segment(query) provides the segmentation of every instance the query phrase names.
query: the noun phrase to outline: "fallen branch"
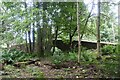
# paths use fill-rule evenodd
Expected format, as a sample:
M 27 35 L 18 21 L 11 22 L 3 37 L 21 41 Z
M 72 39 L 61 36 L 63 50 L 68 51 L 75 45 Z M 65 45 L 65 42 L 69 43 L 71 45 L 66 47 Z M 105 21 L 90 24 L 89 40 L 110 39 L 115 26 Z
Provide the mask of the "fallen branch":
M 36 64 L 34 63 L 40 60 L 38 59 L 34 60 L 30 60 L 25 62 L 18 62 L 12 65 L 16 67 L 20 67 L 24 65 Z

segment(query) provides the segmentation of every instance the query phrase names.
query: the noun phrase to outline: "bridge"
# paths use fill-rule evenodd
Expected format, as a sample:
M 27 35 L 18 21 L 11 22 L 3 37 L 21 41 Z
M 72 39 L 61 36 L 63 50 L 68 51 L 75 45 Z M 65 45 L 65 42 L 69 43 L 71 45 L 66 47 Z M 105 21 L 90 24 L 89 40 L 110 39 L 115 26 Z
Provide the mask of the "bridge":
M 97 47 L 97 42 L 95 41 L 82 40 L 81 43 L 82 46 L 87 48 L 90 49 L 96 49 Z M 70 45 L 71 46 L 70 44 L 67 44 L 65 43 L 61 40 L 57 40 L 56 43 L 56 47 L 62 50 L 63 51 L 67 51 L 71 49 Z M 25 44 L 21 44 L 19 45 L 14 45 L 10 47 L 11 49 L 15 48 L 19 50 L 21 50 L 25 52 L 26 52 L 26 45 Z M 117 45 L 117 43 L 111 43 L 105 42 L 101 42 L 101 47 L 103 47 L 105 45 Z M 73 40 L 75 41 L 72 42 L 72 48 L 77 48 L 78 46 L 78 41 Z M 37 47 L 35 44 L 35 51 L 37 51 L 36 48 Z M 53 46 L 54 44 L 54 39 L 53 41 Z
M 94 41 L 82 40 L 81 43 L 82 46 L 87 48 L 90 49 L 96 49 L 97 47 L 97 41 Z M 65 43 L 61 40 L 57 40 L 56 43 L 56 47 L 57 47 L 62 50 L 64 51 L 69 50 L 70 50 L 70 44 L 67 44 Z M 104 45 L 117 45 L 117 43 L 113 43 L 105 42 L 100 42 L 102 48 Z M 74 48 L 78 46 L 78 41 L 75 41 L 75 39 L 72 43 L 72 47 L 74 47 Z

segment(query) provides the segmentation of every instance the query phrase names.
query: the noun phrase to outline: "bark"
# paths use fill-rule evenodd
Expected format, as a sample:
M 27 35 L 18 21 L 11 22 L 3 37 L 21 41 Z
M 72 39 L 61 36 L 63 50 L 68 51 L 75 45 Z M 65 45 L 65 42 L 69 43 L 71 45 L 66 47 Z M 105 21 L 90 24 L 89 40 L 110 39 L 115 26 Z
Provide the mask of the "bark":
M 43 54 L 47 53 L 47 49 L 46 51 L 48 45 L 47 42 L 48 41 L 47 38 L 48 38 L 47 35 L 48 35 L 47 30 L 48 30 L 47 27 L 46 23 L 47 24 L 46 16 L 46 12 L 45 11 L 47 10 L 47 6 L 46 2 L 43 2 L 43 6 L 42 4 L 43 9 L 43 13 L 42 16 L 43 14 L 42 20 L 43 18 L 43 32 L 42 30 L 43 36 L 43 48 L 45 53 Z
M 25 42 L 26 40 L 26 52 L 28 52 L 28 47 L 27 36 L 27 32 L 26 34 L 25 38 L 26 36 Z
M 44 55 L 43 42 L 42 44 L 43 37 L 41 27 L 40 25 L 40 21 L 38 19 L 37 26 L 37 52 L 39 57 L 43 57 Z M 40 9 L 40 2 L 37 2 L 37 8 Z M 40 13 L 37 13 L 39 14 L 35 17 L 39 17 Z
M 42 44 L 42 38 L 40 26 L 39 25 L 36 26 L 39 26 L 39 28 L 37 30 L 37 52 L 39 57 L 43 57 L 44 56 L 44 52 Z M 38 22 L 38 24 L 39 24 L 39 23 Z
M 80 30 L 79 17 L 79 2 L 77 2 L 77 26 L 78 38 L 78 63 L 80 63 L 80 59 L 81 51 L 81 43 L 80 34 Z
M 53 46 L 53 54 L 55 52 L 56 42 L 57 42 L 58 32 L 58 26 L 56 26 L 55 35 L 55 40 Z
M 100 0 L 98 0 L 98 16 L 97 29 L 97 52 L 99 56 L 97 57 L 100 57 Z
M 70 50 L 72 50 L 72 37 L 73 37 L 71 33 L 71 26 L 70 29 L 69 37 L 70 43 Z
M 50 27 L 48 27 L 48 31 L 49 29 L 48 33 L 49 31 L 48 36 L 47 47 L 46 48 L 47 54 L 50 54 L 51 53 L 52 43 L 53 45 L 52 40 L 52 33 L 51 35 L 52 31 L 52 28 Z
M 72 50 L 72 38 L 73 38 L 70 34 L 70 50 Z
M 33 32 L 32 30 L 33 37 L 33 41 L 32 48 L 32 52 L 34 52 L 35 46 L 35 33 L 34 26 L 34 22 L 33 24 Z
M 31 31 L 30 30 L 31 30 L 31 26 L 30 28 L 29 31 L 26 32 L 28 33 L 28 36 L 26 36 L 26 43 L 27 43 L 27 37 L 28 37 L 28 41 L 29 41 L 29 47 L 28 47 L 28 44 L 26 45 L 27 46 L 27 51 L 30 53 L 32 52 Z M 27 6 L 26 1 L 24 6 L 25 6 L 25 10 L 27 14 Z M 27 24 L 26 28 L 29 28 Z M 26 17 L 25 18 L 26 18 Z M 26 35 L 27 35 L 27 34 Z
M 32 32 L 28 31 L 28 35 L 29 45 L 29 51 L 31 54 L 32 50 L 31 41 L 31 33 Z
M 32 45 L 32 51 L 34 54 L 35 46 L 35 22 L 33 22 L 32 26 L 33 24 L 32 35 L 33 42 Z M 33 7 L 35 7 L 34 0 L 33 2 Z M 33 12 L 33 17 L 35 15 Z M 35 21 L 35 18 L 32 19 Z

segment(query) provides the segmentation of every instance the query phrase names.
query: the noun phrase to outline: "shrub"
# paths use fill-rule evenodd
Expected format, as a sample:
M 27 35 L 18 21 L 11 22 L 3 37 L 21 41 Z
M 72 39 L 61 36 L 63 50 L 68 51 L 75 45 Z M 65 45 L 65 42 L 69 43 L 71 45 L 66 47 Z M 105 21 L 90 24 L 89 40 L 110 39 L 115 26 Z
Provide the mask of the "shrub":
M 4 50 L 2 53 L 2 61 L 4 61 L 8 63 L 9 64 L 10 63 L 14 63 L 15 62 L 27 60 L 33 57 L 33 55 L 31 54 L 26 53 L 21 51 L 19 51 L 15 49 L 11 49 L 7 50 Z
M 107 60 L 109 61 L 105 61 L 103 62 L 99 65 L 102 71 L 104 72 L 102 73 L 109 77 L 112 78 L 119 77 L 119 65 L 118 67 L 119 63 L 118 65 L 119 62 L 115 61 Z
M 96 61 L 97 55 L 97 53 L 91 50 L 84 50 L 86 51 L 82 51 L 81 54 L 81 58 L 84 62 L 85 61 L 91 62 Z
M 54 64 L 60 64 L 61 62 L 68 61 L 77 61 L 77 53 L 75 52 L 70 52 L 66 53 L 60 52 L 55 52 L 52 57 L 52 60 Z M 85 50 L 81 52 L 81 58 L 83 61 L 92 62 L 96 61 L 97 55 L 98 54 L 94 51 L 90 50 Z
M 58 53 L 58 51 L 54 53 L 52 57 L 52 62 L 55 64 L 59 64 L 65 61 L 76 61 L 77 60 L 77 56 L 75 52 L 67 52 L 69 53 L 59 51 Z
M 63 61 L 65 60 L 65 56 L 64 53 L 60 52 L 55 52 L 52 57 L 52 60 L 54 64 L 59 64 Z
M 69 52 L 68 56 L 66 57 L 68 60 L 77 61 L 77 57 L 76 52 Z
M 117 49 L 116 46 L 108 45 L 104 45 L 106 46 L 103 46 L 102 50 L 101 48 L 102 54 L 103 55 L 107 55 L 115 53 L 117 53 Z

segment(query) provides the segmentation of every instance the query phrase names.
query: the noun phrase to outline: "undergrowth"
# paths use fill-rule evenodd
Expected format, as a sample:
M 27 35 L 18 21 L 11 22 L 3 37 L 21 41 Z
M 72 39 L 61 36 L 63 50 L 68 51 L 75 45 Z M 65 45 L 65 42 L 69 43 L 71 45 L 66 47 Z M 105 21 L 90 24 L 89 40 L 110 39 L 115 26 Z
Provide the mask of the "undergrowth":
M 52 58 L 52 62 L 55 64 L 59 64 L 66 61 L 77 61 L 77 52 L 73 51 L 69 52 L 62 52 L 61 50 L 57 49 L 55 53 L 53 54 Z M 83 48 L 81 54 L 81 60 L 84 62 L 92 62 L 96 61 L 97 55 L 95 51 L 87 50 L 85 49 L 87 48 Z
M 119 73 L 119 64 L 120 66 L 118 59 L 119 57 L 117 51 L 116 46 L 107 45 L 105 46 L 101 49 L 102 51 L 102 58 L 101 60 L 97 60 L 98 55 L 96 51 L 97 50 L 89 50 L 91 49 L 87 50 L 86 48 L 82 48 L 81 55 L 81 57 L 80 58 L 82 63 L 85 63 L 90 65 L 92 63 L 96 64 L 97 66 L 98 64 L 98 68 L 103 72 L 104 76 L 110 77 L 115 78 L 113 77 L 118 77 Z M 53 54 L 52 58 L 52 62 L 57 65 L 58 64 L 60 64 L 66 61 L 77 61 L 77 52 L 73 51 L 69 52 L 63 52 L 59 50 L 58 50 Z
M 24 68 L 17 68 L 12 65 L 5 65 L 4 68 L 4 72 L 10 75 L 7 75 L 11 78 L 17 78 L 15 77 L 19 78 L 17 77 L 21 78 L 25 77 L 30 78 L 28 77 L 39 78 L 44 78 L 44 74 L 40 69 L 39 67 L 35 66 L 33 66 L 29 65 Z M 6 75 L 6 77 L 7 77 L 7 76 Z
M 2 51 L 2 56 L 1 60 L 9 64 L 10 64 L 21 61 L 28 60 L 31 58 L 35 57 L 35 55 L 33 54 L 25 53 L 25 52 L 14 49 L 6 49 Z

